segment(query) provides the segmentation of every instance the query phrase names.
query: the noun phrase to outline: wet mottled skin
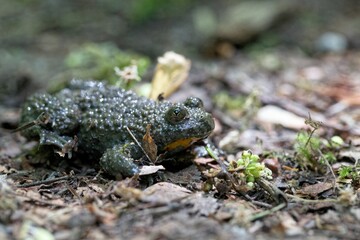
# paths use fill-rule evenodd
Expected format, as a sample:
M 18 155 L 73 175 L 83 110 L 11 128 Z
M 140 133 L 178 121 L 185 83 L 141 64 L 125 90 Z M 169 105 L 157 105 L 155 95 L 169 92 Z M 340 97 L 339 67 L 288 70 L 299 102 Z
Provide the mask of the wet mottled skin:
M 27 138 L 40 139 L 40 145 L 53 145 L 64 155 L 72 156 L 72 151 L 77 151 L 93 159 L 100 159 L 100 164 L 105 171 L 114 176 L 130 176 L 139 172 L 138 166 L 132 161 L 139 158 L 144 154 L 137 145 L 133 144 L 133 140 L 126 128 L 129 128 L 137 140 L 141 141 L 146 132 L 146 125 L 151 124 L 150 133 L 156 144 L 159 152 L 176 152 L 184 149 L 194 142 L 207 137 L 214 128 L 214 123 L 211 115 L 204 110 L 201 100 L 197 98 L 189 98 L 183 103 L 171 103 L 166 101 L 158 102 L 141 97 L 130 91 L 108 86 L 102 82 L 91 81 L 73 80 L 67 88 L 54 95 L 42 93 L 30 97 L 23 107 L 20 124 L 25 124 L 33 121 L 45 113 L 48 117 L 45 121 L 22 131 Z

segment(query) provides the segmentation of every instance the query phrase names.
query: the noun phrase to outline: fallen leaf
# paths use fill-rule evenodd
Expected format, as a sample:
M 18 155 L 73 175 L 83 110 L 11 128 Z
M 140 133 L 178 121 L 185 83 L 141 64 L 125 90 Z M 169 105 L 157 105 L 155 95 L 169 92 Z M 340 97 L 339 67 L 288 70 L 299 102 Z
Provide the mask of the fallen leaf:
M 140 168 L 140 172 L 139 174 L 140 176 L 149 175 L 153 174 L 159 171 L 160 170 L 165 170 L 165 169 L 162 165 L 158 165 L 156 166 L 143 166 Z
M 134 181 L 134 177 L 132 178 L 123 180 L 123 181 L 118 182 L 114 188 L 114 193 L 126 200 L 130 200 L 130 201 L 134 200 L 138 200 L 142 198 L 143 193 L 141 190 L 134 187 L 133 186 L 137 183 L 137 179 L 135 180 Z
M 179 54 L 172 52 L 166 52 L 163 56 L 158 58 L 158 64 L 157 64 L 154 76 L 152 80 L 152 87 L 149 99 L 150 98 L 156 100 L 160 96 L 166 98 L 171 95 L 175 91 L 176 91 L 181 84 L 186 80 L 190 69 L 191 64 L 190 60 L 187 59 L 183 56 Z
M 360 104 L 360 94 L 358 93 L 359 87 L 357 83 L 353 80 L 353 82 L 350 78 L 346 77 L 341 77 L 341 78 L 329 85 L 320 86 L 319 88 L 315 88 L 314 90 L 319 94 L 325 96 L 331 97 L 335 99 L 340 102 L 344 103 L 351 106 L 359 106 Z
M 302 194 L 307 195 L 313 197 L 315 197 L 321 193 L 332 188 L 333 186 L 333 184 L 328 182 L 322 182 L 315 184 L 306 186 L 299 191 Z
M 174 173 L 167 171 L 164 175 L 167 182 L 169 182 L 180 185 L 184 186 L 185 185 L 191 185 L 192 189 L 201 189 L 202 180 L 201 173 L 198 168 L 194 165 L 190 165 L 190 166 Z
M 150 132 L 151 125 L 149 123 L 146 128 L 146 132 L 142 140 L 142 145 L 144 149 L 144 150 L 152 162 L 154 163 L 156 162 L 157 154 L 157 146 L 153 138 L 151 137 Z
M 309 209 L 311 209 L 313 211 L 324 210 L 334 207 L 334 202 L 330 202 L 322 201 L 317 203 L 311 204 L 308 205 Z
M 194 162 L 199 165 L 205 165 L 207 164 L 216 161 L 212 158 L 197 158 L 193 160 L 195 161 Z
M 169 203 L 175 200 L 184 198 L 185 197 L 189 195 L 192 192 L 185 188 L 171 183 L 165 182 L 159 182 L 147 188 L 143 191 L 142 200 L 148 202 L 165 203 Z
M 207 196 L 199 192 L 197 193 L 192 195 L 184 201 L 189 206 L 193 206 L 189 210 L 193 215 L 197 214 L 201 216 L 210 216 L 215 215 L 220 205 L 217 199 L 211 196 Z

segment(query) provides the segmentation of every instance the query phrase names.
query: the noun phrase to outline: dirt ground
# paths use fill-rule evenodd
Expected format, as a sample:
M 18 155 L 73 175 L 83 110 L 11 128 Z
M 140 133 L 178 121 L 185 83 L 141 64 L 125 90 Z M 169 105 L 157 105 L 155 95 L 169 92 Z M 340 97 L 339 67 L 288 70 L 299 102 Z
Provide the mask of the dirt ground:
M 192 158 L 191 165 L 170 167 L 152 174 L 119 180 L 105 174 L 96 163 L 90 163 L 83 159 L 66 159 L 56 162 L 51 161 L 52 157 L 37 154 L 38 142 L 25 139 L 19 132 L 13 132 L 18 126 L 21 106 L 26 98 L 35 91 L 43 91 L 48 86 L 46 78 L 54 81 L 70 74 L 62 63 L 66 54 L 72 51 L 71 45 L 77 45 L 87 38 L 86 31 L 106 30 L 100 23 L 115 21 L 118 15 L 109 15 L 110 7 L 95 12 L 97 6 L 94 0 L 84 15 L 99 15 L 99 24 L 81 25 L 80 35 L 75 36 L 77 22 L 69 2 L 59 12 L 69 14 L 71 21 L 62 23 L 58 15 L 54 26 L 50 27 L 37 20 L 33 25 L 42 32 L 26 32 L 40 37 L 20 39 L 16 31 L 10 31 L 8 36 L 0 38 L 3 52 L 1 73 L 0 140 L 0 239 L 358 239 L 360 232 L 360 171 L 358 162 L 360 150 L 360 56 L 357 31 L 349 27 L 360 18 L 350 10 L 359 8 L 355 1 L 348 1 L 341 7 L 336 5 L 322 9 L 311 5 L 313 12 L 297 15 L 265 29 L 242 43 L 236 38 L 216 36 L 184 42 L 169 46 L 192 61 L 188 80 L 168 100 L 176 102 L 191 96 L 201 97 L 207 110 L 212 113 L 216 124 L 215 129 L 208 139 L 214 147 L 215 157 L 204 150 L 204 145 L 186 151 L 201 153 Z M 133 49 L 151 57 L 153 63 L 143 78 L 144 83 L 151 81 L 157 57 L 165 51 L 160 44 L 153 48 L 146 43 L 135 46 L 131 39 L 141 35 L 141 29 L 147 33 L 164 19 L 156 17 L 145 23 L 136 22 L 137 29 L 129 33 L 128 40 L 121 41 L 122 35 L 108 31 L 106 37 L 92 35 L 87 41 L 100 42 L 112 40 L 119 46 Z M 259 156 L 259 165 L 271 170 L 271 178 L 257 177 L 253 182 L 248 179 L 249 170 L 238 162 L 244 155 L 244 150 L 250 150 L 252 155 Z M 346 32 L 335 36 L 340 42 L 330 47 L 321 41 L 322 33 L 341 32 Z M 172 19 L 173 32 L 186 31 L 179 14 Z M 26 16 L 39 16 L 35 10 L 49 8 L 35 0 Z M 334 18 L 314 19 L 315 13 L 323 9 Z M 7 15 L 0 15 L 10 25 L 9 15 L 19 16 L 20 5 Z M 184 8 L 189 15 L 189 9 L 199 7 L 203 18 L 208 16 L 203 4 Z M 161 38 L 164 43 L 172 42 L 165 37 L 152 38 L 149 34 L 150 44 Z M 300 9 L 292 10 L 290 14 L 299 14 Z M 274 44 L 273 33 L 279 37 Z M 231 169 L 230 164 L 236 164 L 237 169 Z M 184 157 L 182 152 L 175 159 Z M 217 6 L 213 2 L 208 6 Z

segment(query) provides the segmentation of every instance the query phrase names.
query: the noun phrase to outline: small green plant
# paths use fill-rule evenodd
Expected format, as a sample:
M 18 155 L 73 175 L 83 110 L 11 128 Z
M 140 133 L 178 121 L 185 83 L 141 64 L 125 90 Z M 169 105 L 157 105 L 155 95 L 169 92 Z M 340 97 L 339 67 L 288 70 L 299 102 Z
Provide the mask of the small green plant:
M 128 1 L 128 5 L 129 5 L 127 9 L 128 11 L 124 13 L 129 19 L 133 23 L 143 23 L 153 18 L 161 16 L 162 18 L 177 15 L 181 15 L 187 9 L 191 6 L 193 2 L 189 0 L 176 1 L 162 0 L 134 0 L 132 1 Z
M 354 170 L 352 166 L 342 166 L 339 170 L 339 177 L 342 179 L 350 178 L 353 177 L 354 171 L 352 170 Z M 358 174 L 355 171 L 356 175 Z
M 360 169 L 354 166 L 342 166 L 339 170 L 339 175 L 340 179 L 350 179 L 354 182 L 359 182 L 360 180 Z
M 227 110 L 235 111 L 236 110 L 242 109 L 246 99 L 245 97 L 241 95 L 237 96 L 230 96 L 227 92 L 223 91 L 221 91 L 215 95 L 214 98 L 215 103 L 221 108 Z
M 128 85 L 128 82 L 124 83 L 122 81 L 130 79 L 122 75 L 128 73 L 130 77 L 134 75 L 134 80 L 138 80 L 146 71 L 150 63 L 149 58 L 138 54 L 122 51 L 114 43 L 87 43 L 74 50 L 66 57 L 65 62 L 66 66 L 70 69 L 71 73 L 74 78 L 104 80 L 111 84 L 123 87 Z
M 243 151 L 240 158 L 236 161 L 232 162 L 231 163 L 228 170 L 231 172 L 235 172 L 235 176 L 241 180 L 242 182 L 246 182 L 247 186 L 250 188 L 252 188 L 254 184 L 255 180 L 261 177 L 268 179 L 272 179 L 272 171 L 268 168 L 262 163 L 259 162 L 260 157 L 257 155 L 252 153 L 251 151 L 247 150 L 248 151 Z
M 344 140 L 339 136 L 335 136 L 331 137 L 330 141 L 328 141 L 326 142 L 326 146 L 330 148 L 335 148 L 340 147 L 344 144 Z
M 229 95 L 229 92 L 221 91 L 214 96 L 214 101 L 217 106 L 225 111 L 231 115 L 235 119 L 242 118 L 241 129 L 247 129 L 253 122 L 254 117 L 260 107 L 260 102 L 259 93 L 257 90 L 253 90 L 248 96 L 239 95 L 233 96 Z
M 305 123 L 313 128 L 310 132 L 299 132 L 296 139 L 295 143 L 294 148 L 296 152 L 296 158 L 301 167 L 305 168 L 309 168 L 317 171 L 323 169 L 325 165 L 336 162 L 336 153 L 340 147 L 345 143 L 342 138 L 338 136 L 334 136 L 329 140 L 323 139 L 319 137 L 314 135 L 315 131 L 319 129 L 321 125 L 321 122 L 313 121 L 310 116 L 305 122 Z
M 321 140 L 317 137 L 310 136 L 310 134 L 306 132 L 299 132 L 297 136 L 294 148 L 297 154 L 297 158 L 300 164 L 304 167 L 310 166 L 315 168 L 317 159 L 315 157 L 314 149 L 319 149 L 320 147 Z

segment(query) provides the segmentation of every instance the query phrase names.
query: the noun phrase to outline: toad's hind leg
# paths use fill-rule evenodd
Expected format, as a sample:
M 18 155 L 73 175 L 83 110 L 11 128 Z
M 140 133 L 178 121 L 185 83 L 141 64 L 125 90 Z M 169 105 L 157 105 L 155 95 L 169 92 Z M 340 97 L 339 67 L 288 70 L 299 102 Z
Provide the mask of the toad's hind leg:
M 53 145 L 61 149 L 57 152 L 62 156 L 68 155 L 70 159 L 72 155 L 72 150 L 76 151 L 77 145 L 77 140 L 76 135 L 80 120 L 80 112 L 78 107 L 71 98 L 63 94 L 54 96 L 46 93 L 32 95 L 23 107 L 20 122 L 20 127 L 15 131 L 21 131 L 22 135 L 29 139 L 40 139 L 40 145 Z
M 134 149 L 134 145 L 130 144 L 123 145 L 117 145 L 105 151 L 103 155 L 100 160 L 100 164 L 104 171 L 113 176 L 117 178 L 127 177 L 132 176 L 139 173 L 139 168 L 134 162 L 133 156 L 132 152 L 136 152 Z
M 77 151 L 77 146 L 78 140 L 76 136 L 76 135 L 72 138 L 68 136 L 61 136 L 54 132 L 49 131 L 44 129 L 41 129 L 39 134 L 40 138 L 40 142 L 39 140 L 40 145 L 50 145 L 58 147 L 60 150 L 54 152 L 58 153 L 61 157 L 64 157 L 67 153 L 69 160 L 72 156 L 72 150 Z
M 34 139 L 38 138 L 41 130 L 44 129 L 54 132 L 56 132 L 60 135 L 64 135 L 73 136 L 79 126 L 80 116 L 80 111 L 76 103 L 70 98 L 60 95 L 53 96 L 45 93 L 40 93 L 32 96 L 23 106 L 20 121 L 20 130 L 24 136 L 30 139 Z M 37 121 L 42 115 L 46 115 L 46 121 Z M 24 126 L 33 124 L 32 125 L 24 128 Z

